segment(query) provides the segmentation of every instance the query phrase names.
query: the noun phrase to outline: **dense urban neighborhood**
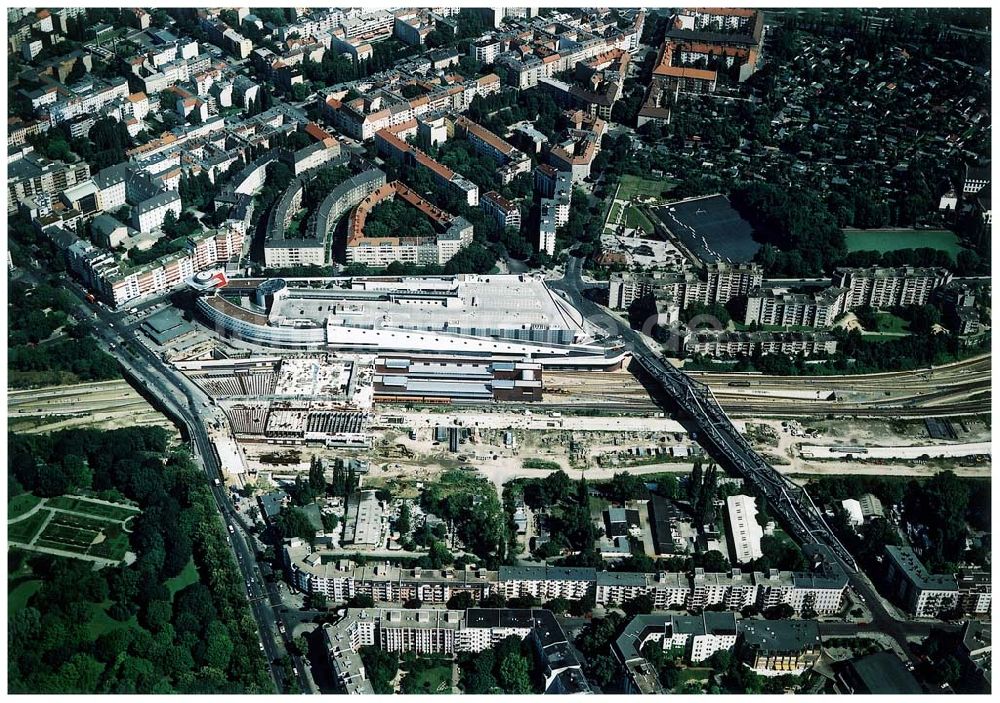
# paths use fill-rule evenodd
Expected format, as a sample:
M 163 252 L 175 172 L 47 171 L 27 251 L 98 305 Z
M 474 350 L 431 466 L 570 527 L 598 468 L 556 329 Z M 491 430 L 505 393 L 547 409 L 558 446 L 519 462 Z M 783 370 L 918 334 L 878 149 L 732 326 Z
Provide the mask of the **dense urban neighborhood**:
M 251 8 L 11 8 L 7 9 L 8 692 L 22 694 L 987 694 L 991 692 L 991 32 L 989 8 Z

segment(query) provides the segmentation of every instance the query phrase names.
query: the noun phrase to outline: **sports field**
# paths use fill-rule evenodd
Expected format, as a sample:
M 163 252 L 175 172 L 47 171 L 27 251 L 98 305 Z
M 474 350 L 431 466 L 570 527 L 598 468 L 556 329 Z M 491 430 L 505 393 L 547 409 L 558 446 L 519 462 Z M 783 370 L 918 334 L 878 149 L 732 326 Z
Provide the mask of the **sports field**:
M 948 252 L 954 258 L 963 248 L 954 232 L 943 230 L 905 230 L 845 230 L 845 239 L 849 252 L 860 251 L 877 251 L 881 253 L 903 249 L 918 248 L 932 248 Z
M 616 198 L 617 200 L 628 201 L 635 195 L 640 195 L 660 199 L 664 191 L 669 190 L 672 185 L 672 181 L 645 179 L 641 177 L 627 174 L 623 174 L 620 180 L 620 186 Z

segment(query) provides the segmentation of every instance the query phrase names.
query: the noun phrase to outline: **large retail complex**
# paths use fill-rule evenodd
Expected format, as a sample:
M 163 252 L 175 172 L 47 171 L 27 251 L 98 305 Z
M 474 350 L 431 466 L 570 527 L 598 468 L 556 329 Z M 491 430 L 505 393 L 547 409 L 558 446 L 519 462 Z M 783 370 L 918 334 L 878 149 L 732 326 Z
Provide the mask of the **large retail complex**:
M 382 353 L 395 352 L 519 359 L 529 359 L 549 367 L 618 368 L 624 357 L 623 347 L 598 343 L 589 331 L 581 313 L 548 287 L 541 278 L 525 275 L 468 275 L 435 277 L 373 277 L 306 279 L 231 279 L 221 288 L 204 292 L 196 303 L 200 314 L 222 334 L 266 347 Z

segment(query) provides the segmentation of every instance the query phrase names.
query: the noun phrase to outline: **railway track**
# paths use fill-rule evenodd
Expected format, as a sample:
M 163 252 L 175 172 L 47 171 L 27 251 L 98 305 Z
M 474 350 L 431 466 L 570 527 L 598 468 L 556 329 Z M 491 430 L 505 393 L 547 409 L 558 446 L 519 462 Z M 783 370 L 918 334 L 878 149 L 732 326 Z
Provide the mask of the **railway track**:
M 829 376 L 771 376 L 753 373 L 725 373 L 690 371 L 688 375 L 714 388 L 735 383 L 772 388 L 788 387 L 800 389 L 804 386 L 837 388 L 847 386 L 871 388 L 894 387 L 940 386 L 952 381 L 969 381 L 972 374 L 974 378 L 989 380 L 991 372 L 991 355 L 987 354 L 940 366 L 911 371 Z
M 867 417 L 905 417 L 975 415 L 990 412 L 992 356 L 988 354 L 932 368 L 903 372 L 833 376 L 776 377 L 741 373 L 724 374 L 696 373 L 689 374 L 708 385 L 727 412 L 744 417 L 760 416 L 797 417 L 823 415 L 831 413 Z M 562 372 L 549 375 L 546 393 L 567 399 L 566 403 L 546 403 L 546 406 L 601 408 L 651 409 L 653 404 L 645 388 L 622 379 L 605 379 L 578 372 Z M 781 396 L 783 390 L 810 390 L 826 396 L 830 393 L 849 394 L 837 400 Z M 859 393 L 869 397 L 856 397 Z
M 988 398 L 980 402 L 952 403 L 928 407 L 882 407 L 842 406 L 830 408 L 805 407 L 800 403 L 767 406 L 730 404 L 722 403 L 727 413 L 735 417 L 811 417 L 833 413 L 839 416 L 893 418 L 912 418 L 969 416 L 989 414 L 992 409 Z

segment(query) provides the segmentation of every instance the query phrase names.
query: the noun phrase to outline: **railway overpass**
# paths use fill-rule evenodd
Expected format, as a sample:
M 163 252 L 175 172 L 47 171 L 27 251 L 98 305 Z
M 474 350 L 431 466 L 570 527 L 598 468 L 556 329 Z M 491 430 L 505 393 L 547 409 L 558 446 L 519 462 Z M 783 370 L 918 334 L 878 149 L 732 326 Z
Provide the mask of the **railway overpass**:
M 837 538 L 805 490 L 780 473 L 759 455 L 739 432 L 719 404 L 710 388 L 662 360 L 645 342 L 641 335 L 604 312 L 583 294 L 590 286 L 581 279 L 582 260 L 570 256 L 564 277 L 560 280 L 549 282 L 550 287 L 565 294 L 577 308 L 600 326 L 619 335 L 629 344 L 634 359 L 644 370 L 677 404 L 689 417 L 693 436 L 721 463 L 750 483 L 767 498 L 770 510 L 780 517 L 800 543 L 819 543 L 827 545 L 838 557 L 849 572 L 858 573 L 857 564 L 852 556 Z
M 818 542 L 829 546 L 849 570 L 856 571 L 857 566 L 854 559 L 836 537 L 803 487 L 798 486 L 774 468 L 755 452 L 722 409 L 708 386 L 692 379 L 671 365 L 662 361 L 643 345 L 633 347 L 633 357 L 652 378 L 658 382 L 690 417 L 700 433 L 695 438 L 703 445 L 709 444 L 714 456 L 750 483 L 767 498 L 769 509 L 779 514 L 801 543 Z

